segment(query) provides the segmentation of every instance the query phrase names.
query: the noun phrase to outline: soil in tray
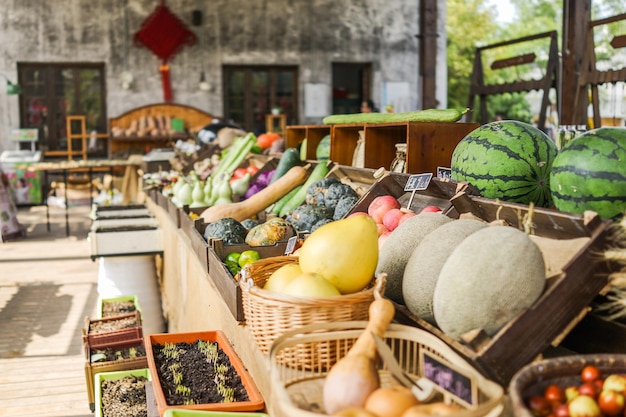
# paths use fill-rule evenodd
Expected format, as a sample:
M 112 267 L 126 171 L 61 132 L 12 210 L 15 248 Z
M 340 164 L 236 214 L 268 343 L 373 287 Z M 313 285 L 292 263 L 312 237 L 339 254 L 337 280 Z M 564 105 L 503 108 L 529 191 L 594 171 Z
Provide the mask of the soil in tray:
M 145 348 L 142 344 L 135 347 L 119 348 L 91 349 L 90 353 L 91 355 L 91 362 L 96 363 L 113 361 L 138 358 L 146 356 Z
M 105 380 L 101 382 L 102 410 L 102 417 L 147 417 L 146 383 L 147 378 L 140 376 L 128 376 L 115 380 Z
M 102 306 L 102 318 L 132 313 L 136 311 L 136 304 L 132 301 L 103 301 Z
M 117 320 L 113 320 L 99 321 L 90 322 L 89 327 L 89 334 L 96 334 L 125 329 L 130 328 L 139 327 L 136 315 L 131 317 L 123 318 Z
M 227 354 L 219 347 L 217 342 L 198 341 L 194 343 L 160 344 L 153 345 L 154 358 L 160 382 L 168 405 L 214 404 L 218 403 L 250 401 L 248 395 L 239 375 L 236 370 L 231 364 Z

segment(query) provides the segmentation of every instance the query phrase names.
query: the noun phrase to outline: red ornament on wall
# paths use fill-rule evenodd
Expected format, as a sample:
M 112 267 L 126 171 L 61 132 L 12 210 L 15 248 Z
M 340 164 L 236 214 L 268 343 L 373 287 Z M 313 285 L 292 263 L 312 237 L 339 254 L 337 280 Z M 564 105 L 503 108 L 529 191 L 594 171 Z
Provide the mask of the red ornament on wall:
M 163 93 L 165 102 L 171 102 L 173 98 L 171 86 L 169 66 L 167 62 L 172 59 L 184 46 L 191 46 L 195 44 L 197 40 L 196 35 L 186 27 L 186 25 L 175 15 L 171 11 L 165 4 L 164 0 L 162 0 L 156 8 L 143 22 L 139 31 L 134 34 L 133 41 L 134 45 L 138 47 L 146 47 L 161 59 L 161 65 L 158 67 L 161 74 Z

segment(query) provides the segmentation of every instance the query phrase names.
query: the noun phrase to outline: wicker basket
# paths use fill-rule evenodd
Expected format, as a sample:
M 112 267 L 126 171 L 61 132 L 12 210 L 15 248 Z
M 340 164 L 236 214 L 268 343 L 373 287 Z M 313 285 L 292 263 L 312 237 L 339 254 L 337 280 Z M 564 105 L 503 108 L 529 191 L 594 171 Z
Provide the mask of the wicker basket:
M 367 320 L 369 306 L 374 299 L 375 290 L 381 294 L 384 288 L 385 276 L 381 275 L 375 279 L 363 290 L 353 294 L 330 297 L 296 297 L 262 289 L 273 272 L 285 265 L 298 262 L 298 256 L 277 256 L 263 259 L 248 265 L 242 269 L 239 281 L 242 291 L 242 303 L 245 321 L 257 345 L 264 354 L 268 354 L 273 341 L 285 331 L 315 323 Z M 334 350 L 331 342 L 319 343 L 314 357 L 308 351 L 300 357 L 300 365 L 308 367 L 317 365 L 319 358 L 332 353 Z
M 324 379 L 332 363 L 320 363 L 319 368 L 307 369 L 301 366 L 298 358 L 290 355 L 289 351 L 296 345 L 311 348 L 322 341 L 335 341 L 337 348 L 337 358 L 343 357 L 368 324 L 365 320 L 352 322 L 332 323 L 312 325 L 288 332 L 274 341 L 269 354 L 271 378 L 272 406 L 271 415 L 277 417 L 302 417 L 325 416 L 323 405 L 323 387 Z M 403 370 L 416 380 L 421 376 L 422 362 L 422 353 L 426 352 L 435 357 L 446 362 L 474 380 L 477 391 L 475 407 L 471 408 L 464 406 L 460 412 L 449 415 L 453 417 L 497 417 L 503 412 L 503 387 L 487 379 L 440 339 L 429 333 L 414 327 L 391 323 L 386 332 L 385 339 Z M 397 384 L 385 366 L 380 366 L 379 373 L 382 387 Z M 450 394 L 438 394 L 440 401 L 459 403 Z
M 513 377 L 509 385 L 509 393 L 514 414 L 520 417 L 533 417 L 533 414 L 526 405 L 526 401 L 533 395 L 543 395 L 546 387 L 552 383 L 564 387 L 573 385 L 577 386 L 581 384 L 581 371 L 585 365 L 593 365 L 599 368 L 604 377 L 612 373 L 626 373 L 626 354 L 590 354 L 588 355 L 574 355 L 542 360 L 527 365 L 520 369 Z

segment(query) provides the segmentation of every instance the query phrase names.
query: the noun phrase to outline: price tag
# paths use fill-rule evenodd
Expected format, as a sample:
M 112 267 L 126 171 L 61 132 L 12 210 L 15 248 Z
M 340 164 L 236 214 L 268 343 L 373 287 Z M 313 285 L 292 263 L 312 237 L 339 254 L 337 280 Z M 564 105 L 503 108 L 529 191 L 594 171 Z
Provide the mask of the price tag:
M 16 142 L 38 142 L 38 129 L 12 129 L 11 131 L 10 140 Z
M 296 236 L 293 236 L 290 238 L 288 240 L 285 251 L 285 255 L 290 255 L 294 251 L 298 238 L 297 234 Z
M 421 371 L 422 376 L 433 382 L 436 389 L 445 394 L 449 394 L 459 401 L 471 408 L 477 408 L 478 391 L 476 382 L 473 377 L 467 375 L 459 369 L 446 361 L 424 350 L 420 350 L 421 360 Z
M 425 173 L 412 175 L 408 178 L 406 185 L 405 183 L 404 191 L 413 191 L 426 190 L 432 178 L 433 174 L 431 173 Z
M 437 178 L 444 179 L 451 179 L 451 168 L 443 167 L 439 166 L 441 167 L 437 167 Z
M 405 183 L 404 191 L 410 191 L 412 192 L 411 196 L 407 205 L 407 209 L 410 209 L 415 195 L 415 192 L 421 190 L 426 190 L 432 178 L 433 174 L 431 173 L 425 173 L 412 175 L 408 178 L 406 185 Z

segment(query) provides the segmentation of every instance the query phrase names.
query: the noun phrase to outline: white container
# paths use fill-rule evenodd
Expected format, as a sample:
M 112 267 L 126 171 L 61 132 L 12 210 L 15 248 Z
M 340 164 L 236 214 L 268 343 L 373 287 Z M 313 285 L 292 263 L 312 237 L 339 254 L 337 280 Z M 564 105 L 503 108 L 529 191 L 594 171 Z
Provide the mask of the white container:
M 103 256 L 118 256 L 132 254 L 140 254 L 163 253 L 162 231 L 159 227 L 158 220 L 151 218 L 133 219 L 97 220 L 93 222 L 88 237 L 90 244 L 92 258 Z M 137 230 L 116 230 L 122 227 L 150 227 L 153 229 Z

